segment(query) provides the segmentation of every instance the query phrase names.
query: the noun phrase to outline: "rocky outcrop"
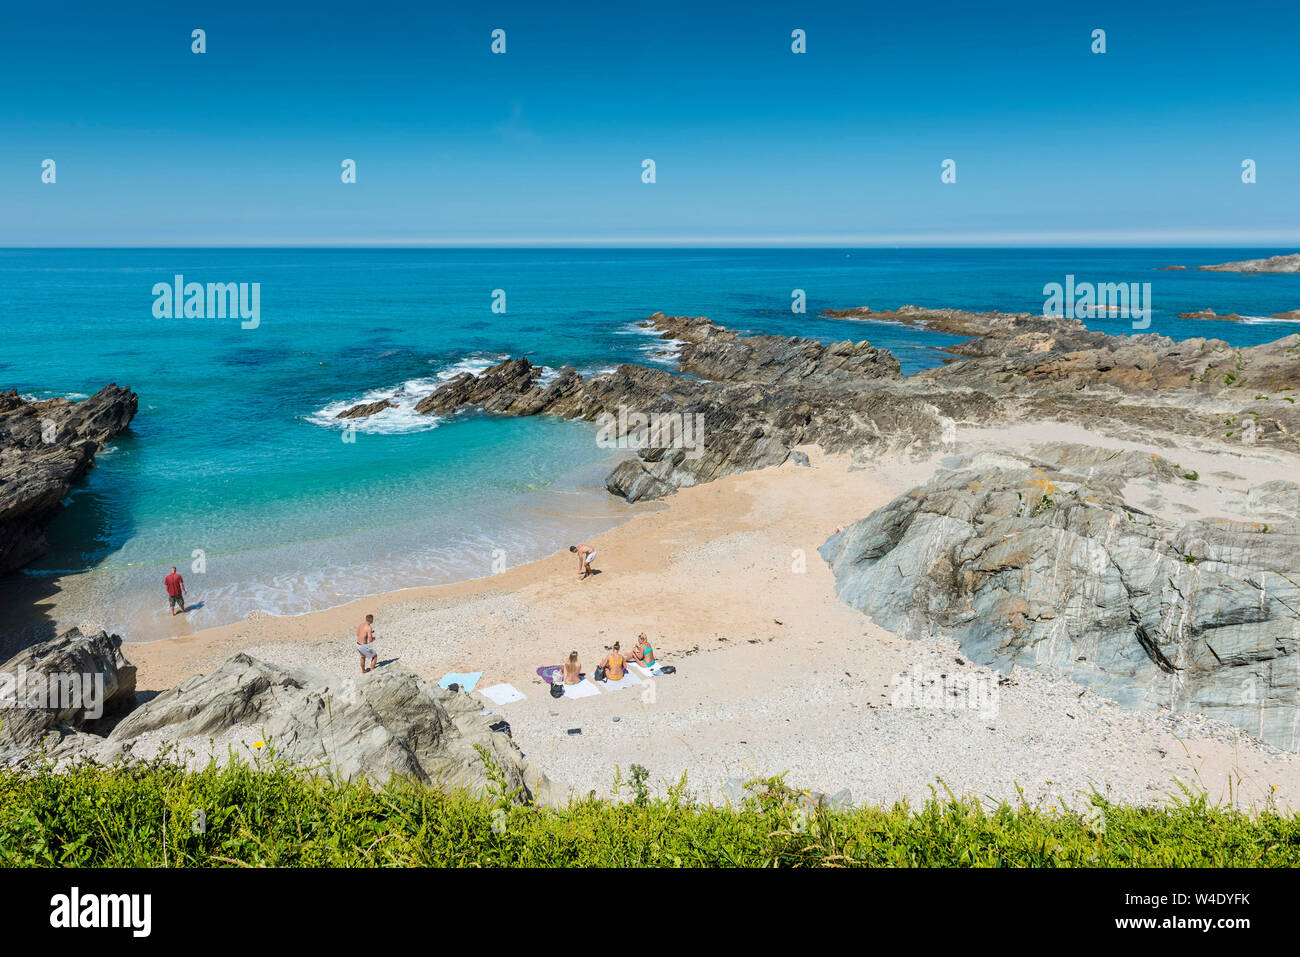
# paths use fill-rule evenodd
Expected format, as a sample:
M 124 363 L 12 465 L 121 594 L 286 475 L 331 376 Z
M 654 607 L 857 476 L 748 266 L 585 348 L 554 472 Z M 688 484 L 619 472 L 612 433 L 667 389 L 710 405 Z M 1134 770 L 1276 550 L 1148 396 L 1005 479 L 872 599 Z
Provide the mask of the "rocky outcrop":
M 1280 255 L 1261 259 L 1231 262 L 1219 264 L 1198 266 L 1197 270 L 1242 273 L 1295 273 L 1300 272 L 1300 253 Z
M 498 769 L 508 792 L 517 791 L 516 800 L 527 801 L 546 794 L 549 782 L 526 761 L 499 715 L 486 713 L 481 703 L 464 693 L 444 690 L 393 664 L 361 677 L 343 678 L 310 668 L 284 668 L 237 653 L 209 675 L 196 675 L 133 710 L 108 729 L 105 723 L 134 705 L 134 668 L 122 657 L 120 638 L 101 634 L 84 639 L 76 630 L 24 652 L 0 669 L 0 676 L 28 669 L 28 686 L 36 689 L 47 676 L 102 675 L 106 692 L 103 723 L 88 722 L 83 700 L 64 707 L 19 707 L 1 711 L 0 764 L 21 765 L 50 760 L 58 766 L 84 758 L 109 763 L 150 760 L 163 753 L 196 767 L 229 760 L 232 754 L 252 761 L 267 753 L 298 767 L 351 780 L 363 777 L 381 782 L 397 774 L 437 787 L 487 791 Z M 488 770 L 481 748 L 496 767 Z
M 668 317 L 656 312 L 641 324 L 660 332 L 661 337 L 679 342 L 677 364 L 681 373 L 709 380 L 758 383 L 771 385 L 796 384 L 809 387 L 823 386 L 843 389 L 887 379 L 901 379 L 899 362 L 890 352 L 873 347 L 865 341 L 827 344 L 804 338 L 770 335 L 743 337 L 733 331 L 715 325 L 705 318 Z
M 509 415 L 550 415 L 598 422 L 608 446 L 637 452 L 617 466 L 605 482 L 608 490 L 631 501 L 661 497 L 681 487 L 707 482 L 728 474 L 781 464 L 796 446 L 813 440 L 832 450 L 924 442 L 937 446 L 943 427 L 941 411 L 925 399 L 923 390 L 886 409 L 865 400 L 865 389 L 874 382 L 902 382 L 898 361 L 890 353 L 863 342 L 826 345 L 812 340 L 775 336 L 743 337 L 701 318 L 666 317 L 658 312 L 644 323 L 679 345 L 679 374 L 630 364 L 586 380 L 569 366 L 543 386 L 540 369 L 522 358 L 507 360 L 477 375 L 461 374 L 415 404 L 417 413 L 447 415 L 468 407 Z M 915 419 L 914 428 L 899 427 L 904 417 Z
M 336 414 L 335 418 L 340 419 L 363 418 L 376 414 L 388 408 L 395 407 L 396 403 L 389 399 L 384 398 L 373 402 L 357 404 Z
M 1294 400 L 1300 387 L 1300 335 L 1244 350 L 1213 339 L 1174 340 L 1156 335 L 1116 336 L 1088 329 L 1082 321 L 1036 315 L 905 306 L 885 313 L 863 307 L 834 314 L 841 318 L 870 318 L 921 326 L 970 338 L 946 350 L 954 360 L 903 379 L 894 356 L 865 342 L 824 343 L 782 336 L 745 337 L 698 317 L 650 316 L 643 324 L 677 345 L 678 372 L 628 365 L 587 379 L 568 367 L 543 385 L 540 369 L 521 358 L 506 360 L 478 375 L 462 374 L 421 399 L 414 408 L 424 414 L 452 415 L 469 407 L 506 415 L 550 415 L 598 422 L 609 447 L 635 451 L 607 477 L 607 489 L 631 501 L 658 497 L 729 474 L 785 462 L 797 445 L 812 444 L 862 460 L 889 454 L 926 456 L 950 443 L 957 427 L 1008 425 L 1023 421 L 1069 421 L 1166 445 L 1186 441 L 1199 446 L 1244 442 L 1300 450 L 1300 416 Z M 696 426 L 686 442 L 666 441 L 654 420 Z
M 25 401 L 15 392 L 0 393 L 0 574 L 12 572 L 47 552 L 46 531 L 73 485 L 92 467 L 95 455 L 108 440 L 125 430 L 137 412 L 138 396 L 124 388 L 111 384 L 84 401 L 76 402 L 61 398 L 42 401 Z
M 76 738 L 83 728 L 108 721 L 134 707 L 136 670 L 121 653 L 121 637 L 101 631 L 87 636 L 75 627 L 57 637 L 26 649 L 0 667 L 0 755 L 41 745 L 55 747 L 67 739 Z
M 1235 313 L 1219 315 L 1213 310 L 1209 308 L 1190 312 L 1180 313 L 1177 318 L 1184 319 L 1218 320 L 1223 321 L 1242 321 L 1243 317 Z
M 1057 334 L 1083 332 L 1086 328 L 1081 319 L 1047 318 L 1040 314 L 991 312 L 977 313 L 955 309 L 903 305 L 894 310 L 874 311 L 867 307 L 839 310 L 827 310 L 822 313 L 824 317 L 842 319 L 867 319 L 919 327 L 952 335 L 1009 339 L 1027 333 Z
M 1136 483 L 1150 490 L 1175 489 L 1194 480 L 1169 460 L 1148 454 L 1053 443 L 1022 452 L 982 453 L 968 457 L 828 540 L 820 551 L 833 569 L 842 599 L 903 635 L 938 633 L 954 636 L 970 659 L 989 665 L 1050 667 L 1126 705 L 1196 711 L 1223 719 L 1283 748 L 1300 748 L 1300 586 L 1300 485 L 1279 481 L 1250 490 L 1249 504 L 1269 521 L 1210 519 L 1175 522 L 1143 509 L 1125 497 Z

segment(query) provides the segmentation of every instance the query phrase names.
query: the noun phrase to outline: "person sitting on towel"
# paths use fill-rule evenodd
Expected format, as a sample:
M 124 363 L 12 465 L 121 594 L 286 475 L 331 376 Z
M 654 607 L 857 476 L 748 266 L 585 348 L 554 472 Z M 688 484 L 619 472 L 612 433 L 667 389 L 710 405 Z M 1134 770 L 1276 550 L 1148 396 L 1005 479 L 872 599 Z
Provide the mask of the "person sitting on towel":
M 576 684 L 581 680 L 581 666 L 578 660 L 578 651 L 572 651 L 569 656 L 567 662 L 562 665 L 564 683 L 569 685 Z
M 621 680 L 624 674 L 625 660 L 620 653 L 620 643 L 616 641 L 611 651 L 605 657 L 599 665 L 605 669 L 605 676 L 608 680 L 615 681 Z
M 641 633 L 638 637 L 638 641 L 631 654 L 631 660 L 635 661 L 648 669 L 654 669 L 656 661 L 654 651 L 645 633 Z

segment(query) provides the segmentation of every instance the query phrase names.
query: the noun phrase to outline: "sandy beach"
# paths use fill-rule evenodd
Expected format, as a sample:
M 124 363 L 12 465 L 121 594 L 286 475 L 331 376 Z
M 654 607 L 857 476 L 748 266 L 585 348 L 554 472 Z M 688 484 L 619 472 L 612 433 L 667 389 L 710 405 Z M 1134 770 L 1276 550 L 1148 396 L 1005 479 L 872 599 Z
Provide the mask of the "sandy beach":
M 528 759 L 549 776 L 555 796 L 609 794 L 634 762 L 647 768 L 656 792 L 685 779 L 688 791 L 702 800 L 725 801 L 739 779 L 786 773 L 788 784 L 834 794 L 847 787 L 855 803 L 917 802 L 945 792 L 1057 808 L 1081 806 L 1093 790 L 1126 802 L 1161 803 L 1181 798 L 1185 786 L 1241 807 L 1300 806 L 1300 766 L 1293 756 L 1227 725 L 1198 716 L 1124 709 L 1062 677 L 1017 667 L 1009 676 L 970 663 L 945 636 L 898 637 L 836 598 L 832 573 L 815 550 L 837 529 L 866 515 L 932 474 L 940 460 L 883 462 L 851 470 L 849 461 L 808 446 L 810 468 L 789 463 L 686 489 L 593 540 L 600 574 L 580 583 L 566 542 L 551 557 L 485 578 L 447 586 L 402 590 L 312 614 L 283 618 L 257 614 L 238 624 L 126 647 L 143 693 L 163 691 L 192 674 L 209 672 L 237 650 L 282 665 L 310 665 L 344 675 L 360 672 L 351 637 L 364 614 L 374 613 L 381 667 L 401 665 L 432 681 L 449 672 L 484 672 L 478 688 L 509 682 L 527 697 L 507 705 L 483 705 L 503 715 Z M 616 640 L 627 649 L 642 630 L 677 673 L 583 699 L 553 699 L 534 671 L 576 651 L 588 673 Z M 1060 437 L 1079 428 L 1037 425 L 1032 434 L 961 434 L 962 452 L 989 443 Z M 1188 452 L 1182 463 L 1208 474 L 1234 467 L 1230 456 Z M 899 692 L 938 685 L 938 694 L 902 696 Z M 1179 505 L 1183 512 L 1221 505 L 1212 501 Z M 1115 446 L 1117 441 L 1089 433 L 1094 444 Z

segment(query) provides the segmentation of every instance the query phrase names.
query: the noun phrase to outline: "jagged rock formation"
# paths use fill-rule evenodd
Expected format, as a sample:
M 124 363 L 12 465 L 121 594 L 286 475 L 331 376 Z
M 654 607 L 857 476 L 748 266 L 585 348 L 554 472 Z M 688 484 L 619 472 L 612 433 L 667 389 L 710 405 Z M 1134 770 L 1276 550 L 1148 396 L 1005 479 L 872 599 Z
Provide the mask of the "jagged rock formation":
M 971 338 L 947 349 L 955 361 L 902 379 L 895 357 L 864 342 L 825 345 L 811 340 L 774 336 L 743 337 L 703 319 L 653 315 L 643 323 L 678 344 L 679 373 L 631 365 L 586 380 L 568 366 L 544 386 L 538 369 L 523 358 L 504 361 L 479 375 L 461 374 L 418 402 L 418 413 L 449 415 L 469 406 L 507 415 L 549 415 L 614 423 L 612 437 L 638 454 L 621 463 L 607 479 L 607 489 L 631 501 L 657 497 L 728 474 L 782 463 L 796 445 L 815 444 L 865 460 L 891 454 L 925 456 L 939 449 L 957 426 L 988 426 L 1035 420 L 1071 421 L 1167 445 L 1186 439 L 1199 445 L 1247 442 L 1300 450 L 1300 416 L 1295 403 L 1300 384 L 1300 335 L 1244 350 L 1213 339 L 1174 340 L 1158 335 L 1117 336 L 1089 330 L 1079 319 L 1050 319 L 1027 313 L 983 313 L 905 306 L 885 313 L 863 307 L 832 314 L 841 318 L 871 318 L 922 326 Z M 620 412 L 703 422 L 698 449 L 657 440 L 653 430 Z
M 1125 498 L 1136 482 L 1154 490 L 1192 484 L 1192 478 L 1160 456 L 1058 443 L 1035 447 L 1026 453 L 980 453 L 965 459 L 829 539 L 820 551 L 836 574 L 838 592 L 845 601 L 902 634 L 937 633 L 952 635 L 971 659 L 988 665 L 1048 666 L 1126 705 L 1197 711 L 1233 723 L 1283 748 L 1300 748 L 1300 513 L 1300 485 L 1277 481 L 1251 489 L 1247 506 L 1269 521 L 1207 519 L 1179 522 L 1145 511 Z
M 62 502 L 74 484 L 92 467 L 94 456 L 108 440 L 125 430 L 137 411 L 138 397 L 132 392 L 113 383 L 80 403 L 61 398 L 32 402 L 24 400 L 14 391 L 0 393 L 0 575 L 11 572 L 43 555 L 47 549 L 45 534 L 49 524 L 62 508 Z
M 339 419 L 362 418 L 370 416 L 396 405 L 391 399 L 381 399 L 373 402 L 358 404 L 338 413 L 335 417 Z
M 121 637 L 101 631 L 87 636 L 75 627 L 50 640 L 27 648 L 0 667 L 0 756 L 15 749 L 21 751 L 40 741 L 54 742 L 75 736 L 88 723 L 110 719 L 134 707 L 136 670 L 121 653 Z
M 911 445 L 920 433 L 936 443 L 942 430 L 941 415 L 918 394 L 887 410 L 874 407 L 855 390 L 878 380 L 901 381 L 899 364 L 892 354 L 863 342 L 826 345 L 812 340 L 775 336 L 741 337 L 704 319 L 667 317 L 657 313 L 645 322 L 679 343 L 680 374 L 630 364 L 586 380 L 569 366 L 545 386 L 539 383 L 540 370 L 524 359 L 507 360 L 477 376 L 466 373 L 447 382 L 414 406 L 418 413 L 446 415 L 468 406 L 509 415 L 547 414 L 606 423 L 611 443 L 638 451 L 637 456 L 622 462 L 606 480 L 607 489 L 631 501 L 660 497 L 680 487 L 703 483 L 730 474 L 785 462 L 794 446 L 814 440 L 835 451 L 872 444 L 866 432 L 886 442 L 886 436 L 900 436 Z M 908 415 L 926 420 L 928 428 L 902 429 L 896 419 Z M 636 422 L 637 414 L 657 418 L 661 427 Z
M 1194 319 L 1228 321 L 1242 321 L 1243 317 L 1236 313 L 1232 313 L 1221 315 L 1217 314 L 1213 309 L 1205 308 L 1207 309 L 1197 310 L 1192 312 L 1180 313 L 1177 318 L 1184 319 Z
M 253 745 L 262 741 L 277 757 L 299 767 L 352 779 L 364 776 L 381 782 L 396 774 L 445 788 L 488 789 L 490 777 L 477 747 L 484 748 L 500 770 L 508 791 L 519 790 L 517 800 L 526 801 L 547 793 L 548 781 L 528 763 L 506 730 L 491 730 L 502 718 L 484 713 L 482 704 L 465 693 L 446 691 L 393 664 L 360 678 L 343 678 L 310 668 L 283 668 L 236 653 L 211 674 L 194 676 L 125 715 L 103 737 L 94 730 L 134 706 L 135 670 L 121 654 L 121 639 L 101 633 L 86 639 L 75 630 L 28 650 L 0 668 L 0 676 L 26 669 L 27 686 L 34 688 L 68 676 L 100 675 L 104 680 L 104 723 L 88 724 L 84 699 L 62 708 L 9 707 L 0 712 L 0 764 L 28 764 L 48 759 L 59 765 L 88 758 L 107 763 L 148 760 L 170 746 L 174 758 L 199 766 L 228 760 L 231 750 L 249 760 L 258 750 Z
M 1195 268 L 1204 271 L 1211 271 L 1245 273 L 1295 273 L 1300 272 L 1300 253 L 1276 256 L 1260 259 L 1199 266 Z

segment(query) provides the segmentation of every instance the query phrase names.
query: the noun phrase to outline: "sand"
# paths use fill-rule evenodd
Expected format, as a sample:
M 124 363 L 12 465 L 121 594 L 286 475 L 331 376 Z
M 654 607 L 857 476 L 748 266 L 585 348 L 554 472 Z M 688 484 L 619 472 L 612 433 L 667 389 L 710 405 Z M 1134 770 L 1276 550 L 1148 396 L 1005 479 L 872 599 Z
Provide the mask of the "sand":
M 848 460 L 807 447 L 811 468 L 788 464 L 682 490 L 661 507 L 592 539 L 600 574 L 580 583 L 574 556 L 562 548 L 546 559 L 471 582 L 396 592 L 296 618 L 257 615 L 244 622 L 168 640 L 126 645 L 143 691 L 160 691 L 240 650 L 283 665 L 307 664 L 340 673 L 360 671 L 352 635 L 364 614 L 374 613 L 381 668 L 398 664 L 434 681 L 446 672 L 484 672 L 480 688 L 505 681 L 524 693 L 525 700 L 490 708 L 506 717 L 525 755 L 549 776 L 557 795 L 611 794 L 634 762 L 648 768 L 656 793 L 682 781 L 698 800 L 725 801 L 739 780 L 784 773 L 790 785 L 832 793 L 848 788 L 855 803 L 919 802 L 946 792 L 1058 809 L 1081 806 L 1093 790 L 1121 801 L 1159 804 L 1182 798 L 1185 785 L 1242 808 L 1300 807 L 1300 761 L 1229 726 L 1198 716 L 1125 710 L 1057 675 L 1017 668 L 1008 676 L 972 664 L 943 636 L 905 641 L 836 599 L 833 576 L 815 551 L 829 535 L 927 478 L 939 462 L 886 463 L 851 471 Z M 534 671 L 576 651 L 589 672 L 617 639 L 627 649 L 642 630 L 675 674 L 583 699 L 553 699 Z M 1032 432 L 963 434 L 960 451 L 982 444 L 1068 438 L 1117 445 L 1080 429 L 1040 426 Z M 1243 472 L 1243 464 L 1189 453 L 1187 466 Z

